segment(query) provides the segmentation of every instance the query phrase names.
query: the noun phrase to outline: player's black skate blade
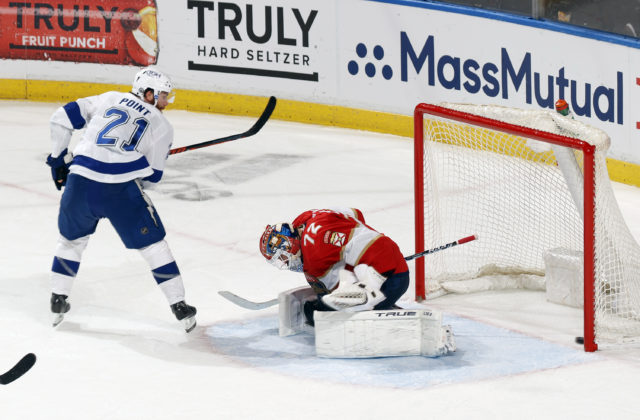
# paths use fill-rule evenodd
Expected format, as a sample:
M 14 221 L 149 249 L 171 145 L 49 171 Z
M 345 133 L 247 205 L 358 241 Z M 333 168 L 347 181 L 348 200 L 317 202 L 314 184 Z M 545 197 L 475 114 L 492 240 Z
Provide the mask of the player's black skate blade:
M 181 301 L 171 305 L 171 309 L 177 320 L 181 321 L 187 333 L 193 330 L 196 325 L 196 321 L 195 316 L 197 312 L 196 308 L 187 304 L 183 301 Z
M 70 310 L 70 305 L 67 301 L 68 296 L 52 293 L 50 302 L 51 306 L 51 311 L 53 314 L 52 326 L 55 327 L 61 323 L 64 318 L 64 314 Z

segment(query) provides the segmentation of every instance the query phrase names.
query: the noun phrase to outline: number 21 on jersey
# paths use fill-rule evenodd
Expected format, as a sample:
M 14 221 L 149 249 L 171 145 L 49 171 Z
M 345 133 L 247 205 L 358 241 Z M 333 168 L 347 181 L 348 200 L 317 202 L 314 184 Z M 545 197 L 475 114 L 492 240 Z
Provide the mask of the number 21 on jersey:
M 130 123 L 130 114 L 125 110 L 114 108 L 110 108 L 105 111 L 104 117 L 111 120 L 107 123 L 103 129 L 98 132 L 96 143 L 102 146 L 114 146 L 118 143 L 122 150 L 129 151 L 135 150 L 139 142 L 146 131 L 149 123 L 144 117 L 138 117 Z

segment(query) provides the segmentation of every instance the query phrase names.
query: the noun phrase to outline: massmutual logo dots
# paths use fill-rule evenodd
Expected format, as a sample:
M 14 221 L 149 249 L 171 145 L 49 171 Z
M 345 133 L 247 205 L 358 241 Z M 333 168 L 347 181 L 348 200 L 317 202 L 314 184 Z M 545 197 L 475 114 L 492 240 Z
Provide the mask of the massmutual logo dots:
M 370 78 L 375 77 L 378 73 L 378 69 L 380 69 L 380 73 L 384 79 L 389 80 L 393 77 L 393 71 L 391 66 L 383 64 L 381 61 L 384 57 L 384 50 L 381 46 L 377 45 L 373 48 L 373 57 L 367 57 L 369 52 L 366 45 L 360 42 L 356 47 L 356 53 L 359 58 L 364 60 L 368 60 L 364 66 L 364 73 Z M 357 60 L 351 60 L 348 64 L 348 70 L 351 75 L 357 75 L 360 71 L 360 65 Z

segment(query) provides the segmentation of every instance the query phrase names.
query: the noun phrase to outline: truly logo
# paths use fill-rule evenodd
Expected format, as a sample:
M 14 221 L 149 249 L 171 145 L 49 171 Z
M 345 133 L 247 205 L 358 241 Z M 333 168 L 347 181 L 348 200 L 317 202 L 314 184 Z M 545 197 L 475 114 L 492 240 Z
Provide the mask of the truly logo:
M 319 74 L 316 70 L 317 65 L 317 46 L 312 42 L 316 35 L 314 24 L 319 14 L 318 10 L 308 8 L 277 6 L 247 3 L 242 5 L 231 2 L 219 2 L 200 0 L 187 0 L 186 6 L 194 20 L 193 30 L 197 38 L 194 42 L 196 60 L 189 60 L 187 65 L 189 70 L 289 79 L 313 82 L 319 82 Z
M 158 52 L 158 25 L 156 15 L 156 0 L 114 0 L 107 2 L 103 0 L 63 0 L 49 1 L 45 0 L 41 2 L 3 2 L 0 6 L 0 58 L 52 61 L 88 62 L 92 63 L 145 66 L 156 63 Z

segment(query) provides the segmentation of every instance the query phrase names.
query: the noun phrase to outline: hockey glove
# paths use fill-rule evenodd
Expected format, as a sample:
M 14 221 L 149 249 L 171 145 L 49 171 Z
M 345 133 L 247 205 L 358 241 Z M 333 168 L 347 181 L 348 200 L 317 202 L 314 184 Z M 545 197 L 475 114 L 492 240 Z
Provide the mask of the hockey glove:
M 66 185 L 67 177 L 69 173 L 69 166 L 71 165 L 72 157 L 71 155 L 67 153 L 67 149 L 64 149 L 58 157 L 54 158 L 50 155 L 47 157 L 46 164 L 51 167 L 52 178 L 57 189 L 61 190 L 62 186 Z
M 386 299 L 385 295 L 379 290 L 385 278 L 368 265 L 360 264 L 354 268 L 354 273 L 343 269 L 339 271 L 339 283 L 337 288 L 331 293 L 321 298 L 324 304 L 335 310 L 350 312 L 356 312 L 369 310 L 373 310 L 376 305 Z

